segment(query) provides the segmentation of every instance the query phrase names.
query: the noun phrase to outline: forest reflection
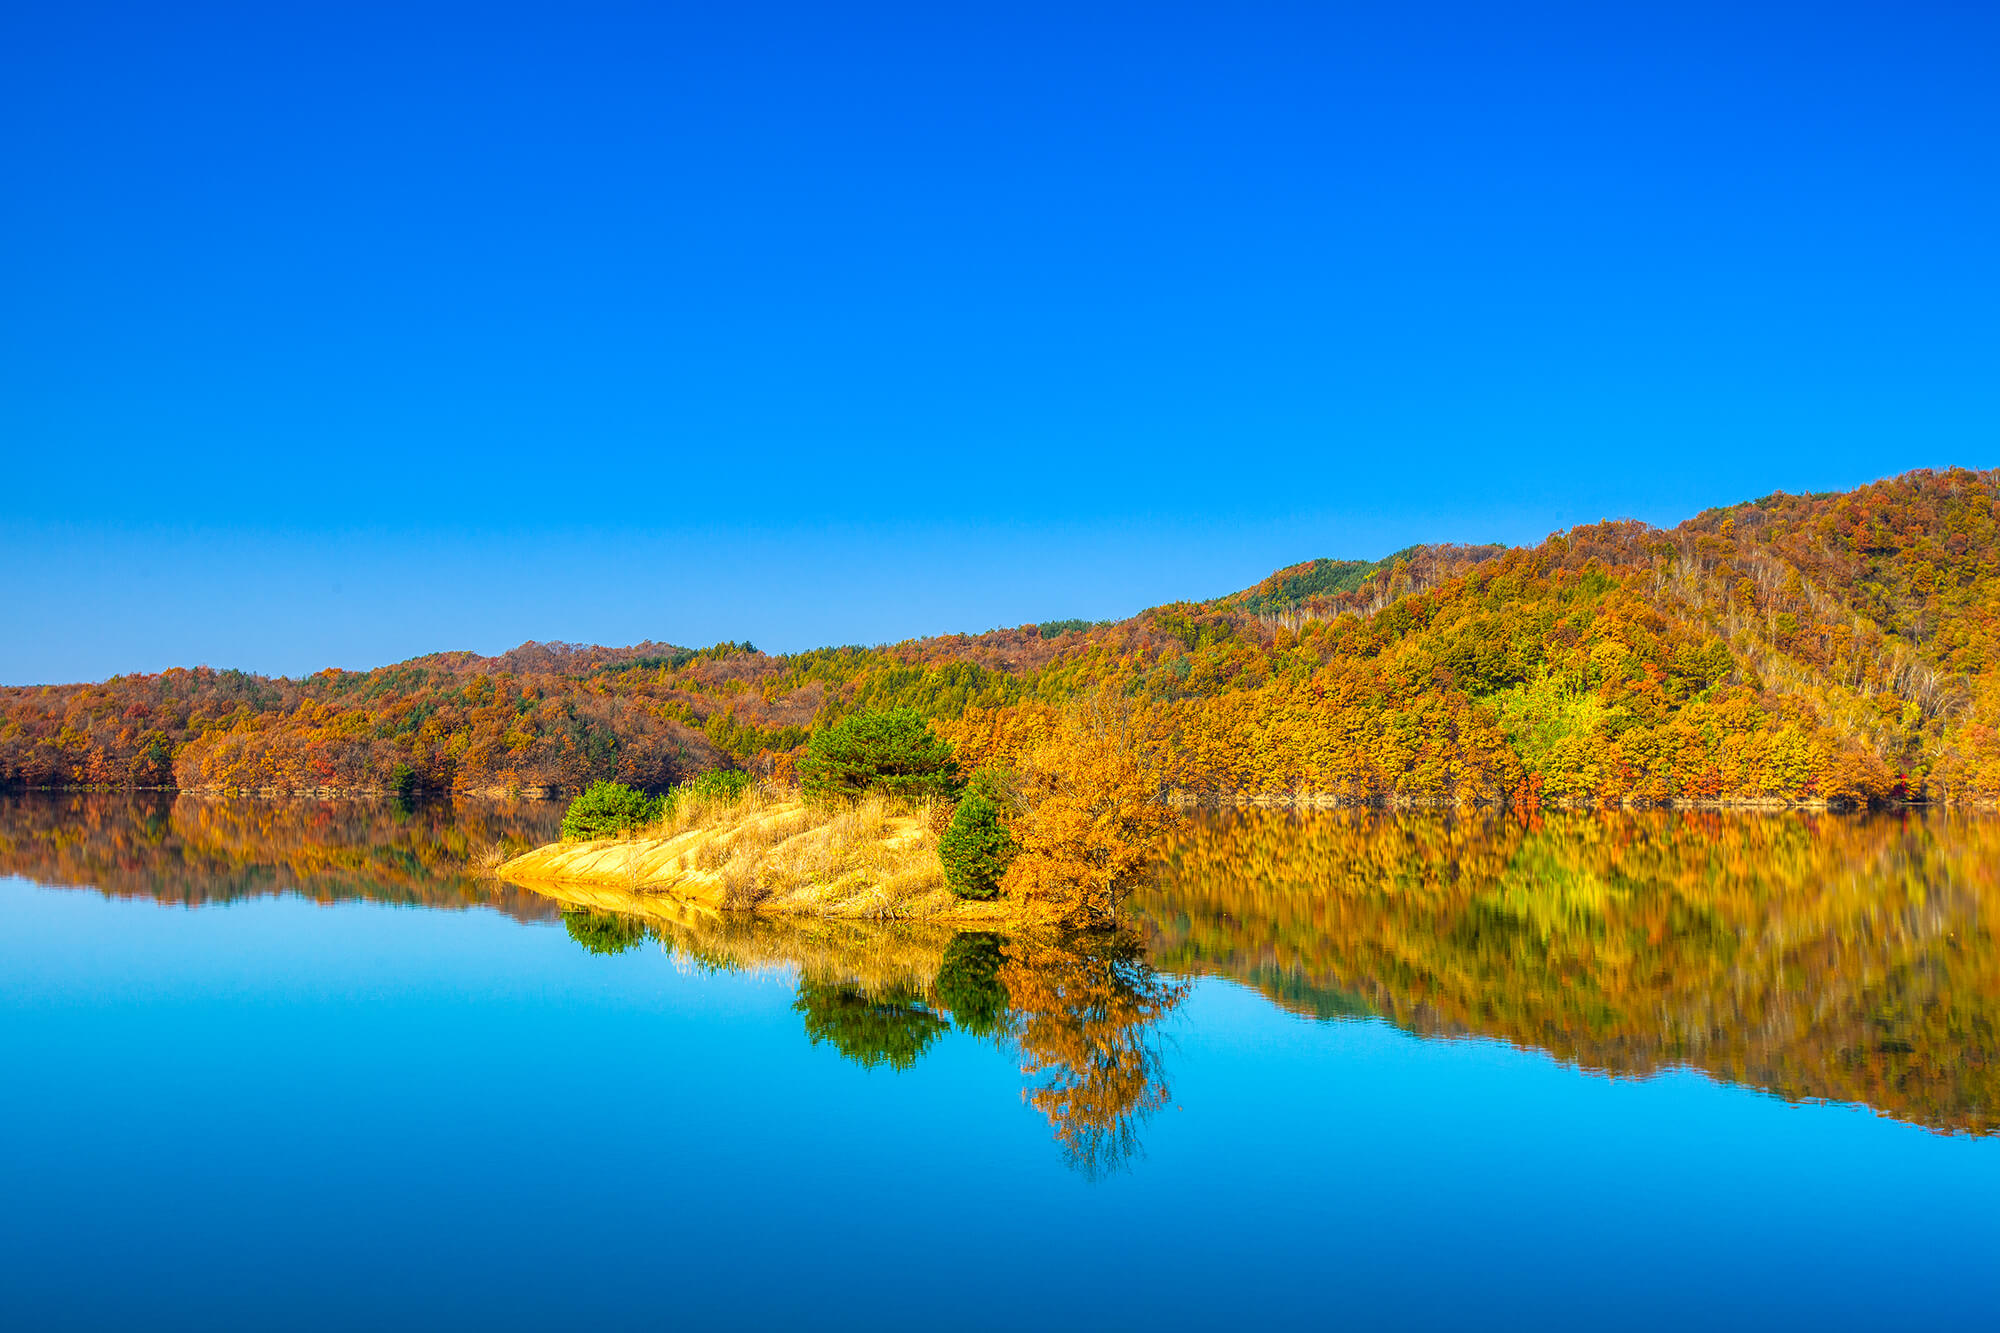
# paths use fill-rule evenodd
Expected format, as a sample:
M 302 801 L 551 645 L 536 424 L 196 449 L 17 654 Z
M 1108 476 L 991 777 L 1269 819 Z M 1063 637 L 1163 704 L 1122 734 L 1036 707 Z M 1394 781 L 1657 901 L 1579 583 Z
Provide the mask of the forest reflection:
M 479 871 L 479 862 L 556 838 L 562 810 L 559 802 L 455 800 L 425 801 L 216 799 L 149 791 L 119 793 L 0 791 L 0 872 L 51 886 L 94 889 L 111 898 L 141 898 L 187 906 L 282 894 L 326 902 L 365 900 L 447 909 L 487 906 L 520 920 L 554 920 L 560 909 L 541 896 L 496 881 Z
M 0 874 L 185 906 L 284 893 L 330 902 L 358 899 L 453 909 L 485 905 L 525 921 L 560 921 L 582 949 L 609 956 L 655 941 L 683 963 L 707 970 L 783 969 L 794 978 L 802 1037 L 864 1067 L 891 1072 L 914 1068 L 951 1031 L 1005 1048 L 1066 1155 L 1084 1172 L 1112 1170 L 1136 1151 L 1143 1124 L 1169 1098 L 1159 1027 L 1201 975 L 1229 978 L 1308 1018 L 1378 1018 L 1419 1036 L 1498 1038 L 1595 1071 L 1641 1076 L 1681 1065 L 1788 1099 L 1849 1101 L 1933 1130 L 1991 1134 L 2000 1120 L 2000 819 L 1970 815 L 1547 814 L 1533 819 L 1420 813 L 1223 811 L 1198 813 L 1165 849 L 1157 882 L 1128 903 L 1126 933 L 1066 938 L 957 933 L 907 924 L 725 920 L 609 891 L 565 903 L 487 878 L 480 863 L 555 836 L 558 803 L 210 800 L 165 793 L 0 793 Z
M 1198 816 L 1167 847 L 1158 884 L 1129 905 L 1156 964 L 1174 973 L 1231 977 L 1293 1011 L 1326 1019 L 1374 1015 L 1422 1036 L 1482 1035 L 1537 1049 L 1592 1070 L 1638 1075 L 1683 1065 L 1792 1100 L 1847 1100 L 1934 1130 L 1988 1134 L 2000 1125 L 2000 940 L 2000 820 L 1974 815 L 1627 813 L 1548 814 L 1531 820 L 1410 813 L 1223 811 Z

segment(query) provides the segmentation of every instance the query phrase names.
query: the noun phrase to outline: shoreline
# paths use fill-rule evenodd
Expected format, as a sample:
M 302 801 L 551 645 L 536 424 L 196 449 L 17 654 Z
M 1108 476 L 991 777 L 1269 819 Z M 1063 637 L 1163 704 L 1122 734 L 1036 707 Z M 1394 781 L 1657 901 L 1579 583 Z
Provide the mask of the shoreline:
M 1351 796 L 1318 792 L 1174 792 L 1161 802 L 1176 809 L 1317 809 L 1545 811 L 1649 811 L 1774 813 L 1793 812 L 1845 814 L 1940 811 L 2000 811 L 2000 797 L 1959 797 L 1936 800 L 1837 801 L 1826 798 L 1577 799 L 1546 799 L 1529 808 L 1490 798 Z M 74 783 L 41 785 L 0 785 L 0 793 L 57 792 L 110 794 L 163 793 L 209 798 L 351 800 L 397 797 L 396 789 L 378 786 L 320 787 L 193 787 Z M 408 794 L 411 799 L 566 800 L 576 796 L 577 790 L 542 786 L 514 788 L 483 786 L 443 790 L 423 787 Z
M 1628 812 L 1664 811 L 1747 812 L 1800 812 L 1846 814 L 1918 810 L 2000 810 L 2000 799 L 1964 798 L 1945 801 L 1901 801 L 1859 802 L 1819 798 L 1760 798 L 1634 799 L 1566 798 L 1544 799 L 1529 807 L 1497 799 L 1408 797 L 1356 797 L 1325 793 L 1176 793 L 1165 798 L 1166 805 L 1184 809 L 1226 809 L 1231 808 L 1421 810 L 1573 811 Z

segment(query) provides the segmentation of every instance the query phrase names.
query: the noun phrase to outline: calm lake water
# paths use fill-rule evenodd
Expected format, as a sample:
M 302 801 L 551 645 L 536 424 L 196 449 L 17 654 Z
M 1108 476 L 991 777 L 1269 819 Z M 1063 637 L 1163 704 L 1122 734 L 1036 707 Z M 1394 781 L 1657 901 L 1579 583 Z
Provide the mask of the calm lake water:
M 2000 1291 L 2000 822 L 1954 817 L 1570 816 L 1523 820 L 1217 813 L 1194 821 L 1119 937 L 1033 942 L 905 928 L 748 925 L 564 904 L 467 874 L 468 858 L 553 835 L 555 806 L 296 804 L 28 794 L 0 801 L 0 1322 L 11 1328 L 695 1327 L 1684 1326 L 1994 1327 Z

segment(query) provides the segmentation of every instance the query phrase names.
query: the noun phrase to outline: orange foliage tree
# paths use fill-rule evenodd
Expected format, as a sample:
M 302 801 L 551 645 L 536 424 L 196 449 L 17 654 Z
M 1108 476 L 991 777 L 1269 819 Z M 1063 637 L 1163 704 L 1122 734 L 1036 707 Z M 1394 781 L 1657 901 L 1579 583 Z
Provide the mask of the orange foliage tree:
M 953 739 L 965 741 L 965 761 L 1002 764 L 1014 773 L 1022 806 L 1009 823 L 1018 850 L 1001 884 L 1004 895 L 1049 909 L 1057 919 L 1074 926 L 1101 924 L 1112 919 L 1118 900 L 1149 861 L 1158 835 L 1178 822 L 1175 812 L 1163 802 L 1171 781 L 1157 738 L 1148 734 L 1143 714 L 1123 699 L 1102 690 L 1059 708 L 1044 705 L 1017 709 L 1005 720 L 988 715 L 971 718 Z

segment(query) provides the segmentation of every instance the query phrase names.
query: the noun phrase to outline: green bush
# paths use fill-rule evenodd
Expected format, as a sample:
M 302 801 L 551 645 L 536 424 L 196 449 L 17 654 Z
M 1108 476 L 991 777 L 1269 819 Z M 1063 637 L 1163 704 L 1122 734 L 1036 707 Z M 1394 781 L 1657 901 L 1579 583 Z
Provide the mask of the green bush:
M 648 825 L 659 817 L 663 804 L 659 798 L 651 797 L 622 783 L 601 779 L 593 783 L 570 804 L 562 820 L 561 833 L 564 840 L 586 840 L 612 837 Z
M 989 899 L 998 896 L 998 885 L 1015 850 L 1015 844 L 1000 816 L 1000 811 L 993 801 L 981 795 L 967 795 L 960 803 L 939 842 L 939 853 L 947 883 L 960 898 Z
M 872 790 L 907 799 L 950 799 L 958 787 L 957 768 L 949 743 L 936 736 L 916 709 L 899 709 L 858 713 L 814 734 L 797 766 L 801 787 L 809 798 L 853 797 Z
M 991 766 L 983 766 L 973 772 L 965 782 L 964 791 L 966 796 L 979 796 L 991 802 L 1003 813 L 1018 813 L 1023 807 L 1016 776 L 1007 769 Z

